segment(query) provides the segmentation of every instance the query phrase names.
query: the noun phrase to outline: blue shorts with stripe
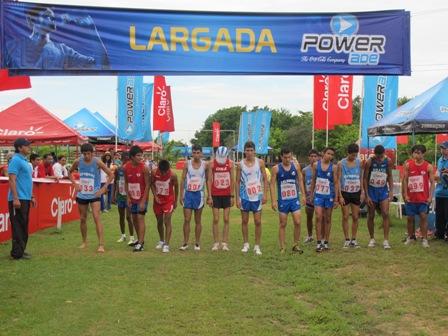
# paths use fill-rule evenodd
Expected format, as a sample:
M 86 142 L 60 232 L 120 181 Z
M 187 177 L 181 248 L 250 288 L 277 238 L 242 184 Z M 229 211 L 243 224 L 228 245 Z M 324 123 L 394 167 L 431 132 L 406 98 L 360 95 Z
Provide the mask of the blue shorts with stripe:
M 262 210 L 262 203 L 259 199 L 259 201 L 251 201 L 243 199 L 241 199 L 241 211 L 246 212 L 258 212 Z
M 334 204 L 334 198 L 325 198 L 317 196 L 315 196 L 314 201 L 314 206 L 316 207 L 329 208 L 333 208 Z
M 184 203 L 183 207 L 187 209 L 197 210 L 200 209 L 204 206 L 204 193 L 201 191 L 194 191 L 196 192 L 189 191 L 185 191 L 184 197 L 183 201 Z
M 290 200 L 284 201 L 278 200 L 278 211 L 282 213 L 293 213 L 300 210 L 300 202 L 297 200 Z

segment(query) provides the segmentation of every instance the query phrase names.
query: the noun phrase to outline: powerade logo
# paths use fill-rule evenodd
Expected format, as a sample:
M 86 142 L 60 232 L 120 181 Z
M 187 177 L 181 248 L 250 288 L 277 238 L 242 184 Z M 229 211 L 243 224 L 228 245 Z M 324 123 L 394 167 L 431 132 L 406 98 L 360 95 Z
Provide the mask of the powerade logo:
M 134 87 L 135 85 L 134 80 L 131 76 L 127 81 L 126 86 L 126 114 L 127 124 L 128 124 L 125 131 L 128 135 L 132 133 L 134 129 Z
M 377 65 L 380 60 L 380 55 L 385 53 L 386 36 L 382 35 L 375 35 L 357 34 L 359 29 L 359 21 L 354 15 L 346 14 L 333 16 L 330 22 L 330 27 L 332 34 L 304 34 L 302 38 L 301 49 L 301 53 L 307 53 L 314 50 L 320 53 L 325 54 L 332 53 L 348 55 L 348 64 L 353 65 Z M 337 63 L 345 63 L 347 60 L 329 56 L 302 56 L 301 61 L 306 62 Z

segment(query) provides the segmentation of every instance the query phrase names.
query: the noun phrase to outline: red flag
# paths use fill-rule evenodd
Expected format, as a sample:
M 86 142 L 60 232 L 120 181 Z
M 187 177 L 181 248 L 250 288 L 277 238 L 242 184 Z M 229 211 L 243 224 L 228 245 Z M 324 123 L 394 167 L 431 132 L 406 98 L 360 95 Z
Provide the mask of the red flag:
M 0 91 L 19 89 L 24 89 L 31 88 L 30 78 L 27 76 L 16 76 L 10 77 L 7 69 L 0 69 Z
M 340 76 L 329 76 L 328 112 L 329 114 L 329 124 L 334 125 L 348 125 L 352 124 L 352 98 L 353 80 L 353 76 L 349 75 L 344 75 Z
M 329 76 L 325 75 L 315 75 L 314 78 L 314 92 L 313 115 L 313 125 L 314 129 L 319 130 L 327 130 L 327 122 L 328 100 L 328 94 L 329 96 L 328 87 Z M 335 127 L 328 122 L 328 129 L 332 129 Z
M 397 143 L 398 144 L 408 144 L 408 136 L 406 135 L 399 135 L 396 137 Z
M 436 143 L 438 144 L 442 143 L 446 141 L 448 141 L 448 133 L 444 134 L 437 134 L 436 137 Z
M 166 85 L 165 78 L 162 76 L 155 76 L 154 83 L 154 94 L 153 117 L 153 129 L 158 130 L 164 132 L 170 132 L 174 131 L 174 122 L 172 104 L 170 87 Z
M 213 135 L 213 140 L 212 147 L 219 147 L 220 145 L 220 123 L 218 122 L 214 122 L 212 123 Z

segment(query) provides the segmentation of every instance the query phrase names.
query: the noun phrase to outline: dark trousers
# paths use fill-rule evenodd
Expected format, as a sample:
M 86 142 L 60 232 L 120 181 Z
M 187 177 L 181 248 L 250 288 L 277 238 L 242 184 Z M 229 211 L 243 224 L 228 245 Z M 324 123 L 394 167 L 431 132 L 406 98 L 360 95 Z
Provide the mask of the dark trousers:
M 446 229 L 448 221 L 448 198 L 440 197 L 436 197 L 436 237 L 439 239 L 443 239 L 446 232 Z
M 28 240 L 28 228 L 30 205 L 30 200 L 20 200 L 21 206 L 20 208 L 16 209 L 13 206 L 13 202 L 11 201 L 8 202 L 11 226 L 12 226 L 12 244 L 11 257 L 18 259 L 22 257 L 25 251 Z

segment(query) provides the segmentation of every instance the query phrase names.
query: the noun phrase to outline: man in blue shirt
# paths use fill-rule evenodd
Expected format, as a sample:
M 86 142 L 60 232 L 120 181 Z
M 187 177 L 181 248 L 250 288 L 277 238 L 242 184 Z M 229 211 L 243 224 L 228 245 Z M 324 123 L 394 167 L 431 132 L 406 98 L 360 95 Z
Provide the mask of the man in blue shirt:
M 35 206 L 36 204 L 32 191 L 33 184 L 32 179 L 32 169 L 26 157 L 30 154 L 30 142 L 23 138 L 19 138 L 14 142 L 15 154 L 10 162 L 8 167 L 9 183 L 8 204 L 12 229 L 12 244 L 11 257 L 14 259 L 28 259 L 32 256 L 25 252 L 28 239 L 28 228 L 30 205 Z
M 437 171 L 436 178 L 437 184 L 435 192 L 436 204 L 436 238 L 441 239 L 446 239 L 446 230 L 448 219 L 448 141 L 444 141 L 440 146 L 442 155 L 439 159 L 437 165 Z

